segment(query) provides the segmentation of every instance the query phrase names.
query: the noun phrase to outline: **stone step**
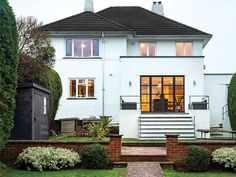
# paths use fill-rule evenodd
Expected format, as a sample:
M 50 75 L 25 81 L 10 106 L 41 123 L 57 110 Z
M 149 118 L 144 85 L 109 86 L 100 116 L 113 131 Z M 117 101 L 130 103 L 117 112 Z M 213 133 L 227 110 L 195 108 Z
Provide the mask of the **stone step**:
M 162 168 L 169 169 L 173 169 L 174 167 L 174 162 L 166 161 L 162 162 L 158 162 Z M 123 168 L 127 167 L 128 163 L 129 162 L 118 161 L 120 162 L 113 162 L 113 167 L 116 168 Z
M 121 161 L 130 162 L 151 162 L 168 161 L 168 159 L 166 155 L 121 155 Z

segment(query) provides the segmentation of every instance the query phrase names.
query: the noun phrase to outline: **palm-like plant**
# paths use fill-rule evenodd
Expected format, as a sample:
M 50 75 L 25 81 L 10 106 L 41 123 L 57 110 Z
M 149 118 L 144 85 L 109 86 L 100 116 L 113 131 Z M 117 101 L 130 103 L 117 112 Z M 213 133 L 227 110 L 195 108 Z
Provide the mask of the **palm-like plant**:
M 100 123 L 102 128 L 106 133 L 106 136 L 109 132 L 109 128 L 111 125 L 112 120 L 110 116 L 100 116 L 100 121 L 101 119 Z

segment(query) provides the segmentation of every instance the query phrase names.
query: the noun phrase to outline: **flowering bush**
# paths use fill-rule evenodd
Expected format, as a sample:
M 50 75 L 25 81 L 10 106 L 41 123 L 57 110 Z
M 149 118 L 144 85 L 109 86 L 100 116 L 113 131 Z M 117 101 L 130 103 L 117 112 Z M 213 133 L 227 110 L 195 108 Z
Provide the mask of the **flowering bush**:
M 212 153 L 213 157 L 213 162 L 218 162 L 216 163 L 222 164 L 226 167 L 224 168 L 234 168 L 232 169 L 236 170 L 236 147 L 232 148 L 221 148 L 216 150 Z
M 45 169 L 55 170 L 59 170 L 63 168 L 72 167 L 73 167 L 80 162 L 80 158 L 79 154 L 68 149 L 59 148 L 55 147 L 30 147 L 26 149 L 20 154 L 18 156 L 16 163 L 17 166 L 25 168 L 29 170 L 35 169 L 39 171 L 43 171 Z

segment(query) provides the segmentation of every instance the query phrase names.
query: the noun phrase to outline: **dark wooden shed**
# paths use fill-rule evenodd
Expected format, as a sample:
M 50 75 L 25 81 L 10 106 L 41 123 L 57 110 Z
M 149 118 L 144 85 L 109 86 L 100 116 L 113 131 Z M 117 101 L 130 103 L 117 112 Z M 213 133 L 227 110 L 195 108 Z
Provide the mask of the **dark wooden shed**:
M 15 113 L 14 118 L 14 127 L 11 133 L 11 138 L 9 139 L 20 140 L 48 140 L 49 136 L 49 105 L 50 91 L 34 83 L 30 82 L 24 84 L 17 88 L 16 105 Z

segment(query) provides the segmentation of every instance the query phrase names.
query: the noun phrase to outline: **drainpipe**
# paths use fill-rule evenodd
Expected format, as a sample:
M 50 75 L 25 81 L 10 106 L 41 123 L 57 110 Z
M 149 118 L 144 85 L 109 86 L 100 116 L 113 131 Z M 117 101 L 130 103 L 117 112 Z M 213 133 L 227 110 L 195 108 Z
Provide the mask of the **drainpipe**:
M 106 115 L 105 114 L 105 34 L 103 31 L 101 35 L 102 35 L 103 52 L 102 63 L 102 116 Z

